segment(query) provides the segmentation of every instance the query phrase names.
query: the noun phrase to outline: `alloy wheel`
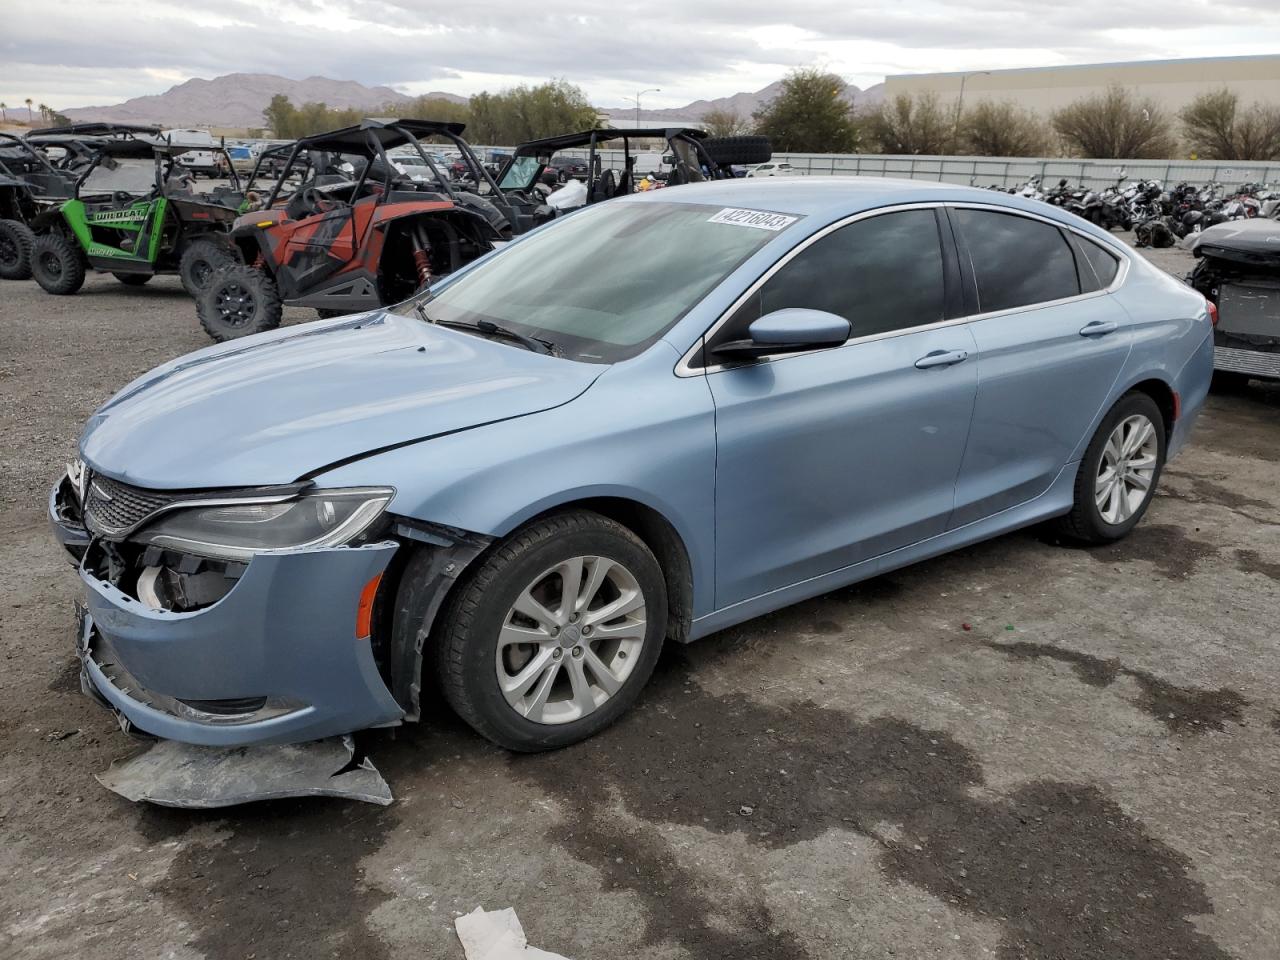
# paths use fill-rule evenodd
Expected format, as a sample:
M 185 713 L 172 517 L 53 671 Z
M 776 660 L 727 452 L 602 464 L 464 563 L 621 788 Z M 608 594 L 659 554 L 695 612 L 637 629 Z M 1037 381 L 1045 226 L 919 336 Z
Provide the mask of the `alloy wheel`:
M 1146 415 L 1135 414 L 1119 422 L 1112 431 L 1103 450 L 1095 482 L 1095 502 L 1103 520 L 1108 524 L 1117 525 L 1125 522 L 1139 510 L 1150 495 L 1157 467 L 1158 453 L 1157 431 Z
M 40 258 L 42 267 L 49 276 L 54 277 L 62 276 L 62 263 L 60 259 L 56 254 L 47 251 L 42 253 Z
M 20 252 L 18 246 L 10 236 L 0 234 L 0 264 L 9 265 L 18 264 Z
M 252 291 L 238 283 L 229 283 L 217 292 L 215 302 L 219 314 L 228 325 L 235 327 L 245 326 L 252 321 L 256 305 Z
M 596 711 L 621 689 L 639 661 L 647 630 L 646 601 L 635 575 L 621 563 L 604 557 L 584 556 L 567 559 L 537 576 L 518 596 L 505 617 L 497 641 L 495 664 L 499 686 L 510 707 L 534 723 L 559 724 L 576 721 Z

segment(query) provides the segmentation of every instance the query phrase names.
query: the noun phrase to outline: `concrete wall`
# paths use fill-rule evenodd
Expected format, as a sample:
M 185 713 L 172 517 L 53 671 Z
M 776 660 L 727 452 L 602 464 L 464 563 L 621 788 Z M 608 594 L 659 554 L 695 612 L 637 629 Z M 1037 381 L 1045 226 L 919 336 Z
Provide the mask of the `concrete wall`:
M 1245 104 L 1258 100 L 1280 104 L 1280 54 L 1271 55 L 1118 63 L 1002 70 L 981 74 L 976 72 L 892 75 L 886 78 L 886 97 L 904 93 L 934 92 L 945 102 L 955 102 L 964 77 L 964 104 L 971 105 L 987 98 L 996 101 L 1010 100 L 1038 112 L 1048 113 L 1082 97 L 1100 93 L 1114 82 L 1133 89 L 1141 96 L 1152 98 L 1174 113 L 1200 94 L 1226 86 L 1238 93 Z

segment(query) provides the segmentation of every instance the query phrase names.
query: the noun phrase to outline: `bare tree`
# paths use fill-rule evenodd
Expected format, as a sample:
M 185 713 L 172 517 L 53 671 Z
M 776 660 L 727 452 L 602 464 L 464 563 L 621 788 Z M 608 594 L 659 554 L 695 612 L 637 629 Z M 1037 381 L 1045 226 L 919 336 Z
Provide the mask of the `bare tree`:
M 1247 108 L 1241 108 L 1238 94 L 1224 87 L 1218 91 L 1201 94 L 1180 112 L 1184 137 L 1198 155 L 1209 159 L 1265 161 L 1280 159 L 1280 107 L 1256 102 Z
M 919 154 L 936 155 L 948 152 L 953 127 L 936 94 L 931 92 L 918 95 L 900 94 L 864 114 L 866 138 L 879 152 L 889 154 Z
M 1079 99 L 1054 113 L 1051 122 L 1054 129 L 1073 154 L 1088 158 L 1162 158 L 1171 156 L 1176 148 L 1168 115 L 1152 98 L 1139 100 L 1134 93 L 1121 85 L 1112 85 L 1103 93 Z
M 722 137 L 742 135 L 751 133 L 753 128 L 749 119 L 734 111 L 717 109 L 709 111 L 702 116 L 700 125 L 711 137 Z
M 961 142 L 964 153 L 986 156 L 1017 156 L 1026 157 L 1043 156 L 1048 148 L 1049 135 L 1045 124 L 1039 116 L 1011 101 L 998 102 L 983 100 L 965 113 L 961 121 Z

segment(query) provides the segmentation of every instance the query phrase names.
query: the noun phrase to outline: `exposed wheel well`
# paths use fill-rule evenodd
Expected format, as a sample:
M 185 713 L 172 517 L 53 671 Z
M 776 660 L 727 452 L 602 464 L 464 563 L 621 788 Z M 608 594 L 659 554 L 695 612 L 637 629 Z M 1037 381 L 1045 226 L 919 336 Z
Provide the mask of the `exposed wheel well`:
M 1146 394 L 1154 401 L 1161 412 L 1164 425 L 1166 438 L 1172 434 L 1177 416 L 1177 403 L 1174 392 L 1166 382 L 1154 378 L 1139 382 L 1132 387 L 1130 392 L 1141 392 Z

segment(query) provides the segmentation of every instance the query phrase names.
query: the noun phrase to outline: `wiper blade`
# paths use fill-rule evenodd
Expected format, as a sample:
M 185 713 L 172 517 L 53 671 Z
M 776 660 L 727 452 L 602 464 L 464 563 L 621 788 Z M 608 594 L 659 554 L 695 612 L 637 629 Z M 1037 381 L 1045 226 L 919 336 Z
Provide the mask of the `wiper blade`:
M 449 320 L 430 320 L 426 315 L 423 305 L 418 303 L 417 308 L 420 315 L 429 322 L 450 328 L 476 331 L 485 335 L 502 337 L 518 343 L 533 352 L 549 355 L 560 355 L 553 341 L 528 336 L 488 320 L 480 320 L 473 323 Z

